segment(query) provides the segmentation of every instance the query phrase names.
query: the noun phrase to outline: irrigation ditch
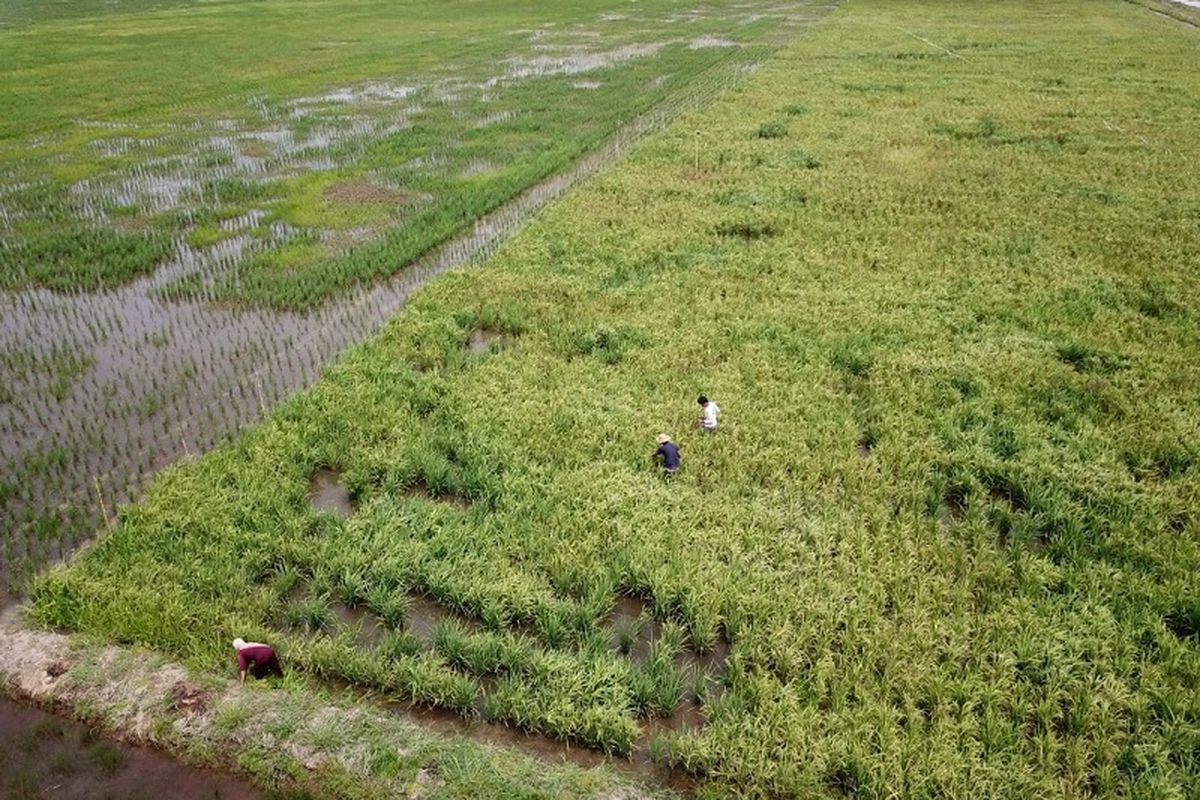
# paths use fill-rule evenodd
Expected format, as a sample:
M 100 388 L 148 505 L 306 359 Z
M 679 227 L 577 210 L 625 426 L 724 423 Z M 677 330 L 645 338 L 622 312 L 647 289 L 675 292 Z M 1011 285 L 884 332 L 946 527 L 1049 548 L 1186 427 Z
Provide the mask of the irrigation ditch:
M 185 765 L 152 749 L 112 741 L 103 732 L 78 721 L 35 707 L 0 698 L 0 785 L 0 791 L 13 798 L 53 797 L 68 800 L 86 800 L 97 797 L 167 796 L 181 800 L 256 800 L 262 796 L 257 789 L 227 774 Z

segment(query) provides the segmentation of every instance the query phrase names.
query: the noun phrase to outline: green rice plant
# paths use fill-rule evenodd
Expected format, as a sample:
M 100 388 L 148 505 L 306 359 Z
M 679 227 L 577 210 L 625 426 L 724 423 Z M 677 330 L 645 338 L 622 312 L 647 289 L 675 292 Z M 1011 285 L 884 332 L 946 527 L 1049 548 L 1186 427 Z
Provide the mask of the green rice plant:
M 398 591 L 382 584 L 375 583 L 367 587 L 364 596 L 366 605 L 381 618 L 390 628 L 399 629 L 404 626 L 410 605 L 410 599 L 408 593 Z
M 284 621 L 291 629 L 310 632 L 320 632 L 330 630 L 333 624 L 333 619 L 329 596 L 323 595 L 310 595 L 290 601 L 285 607 L 283 613 Z
M 599 683 L 587 672 L 578 671 L 569 657 L 546 653 L 523 677 L 501 679 L 487 698 L 485 712 L 487 717 L 560 738 L 572 740 L 609 752 L 627 754 L 637 733 L 636 724 L 625 709 L 626 695 L 622 686 L 600 678 Z M 614 664 L 605 671 L 614 678 L 619 667 Z
M 338 574 L 336 596 L 339 601 L 350 608 L 354 608 L 367 601 L 371 588 L 371 583 L 365 571 L 354 570 L 346 568 Z
M 477 676 L 502 675 L 522 673 L 530 669 L 537 657 L 537 652 L 527 639 L 504 633 L 469 633 L 462 625 L 451 620 L 444 620 L 439 624 L 435 637 L 435 648 L 451 665 Z
M 287 598 L 301 586 L 302 577 L 298 570 L 289 565 L 274 573 L 271 577 L 271 591 L 280 600 Z
M 556 649 L 566 646 L 572 638 L 572 633 L 565 615 L 561 609 L 542 607 L 537 610 L 534 621 L 535 629 L 540 640 L 547 648 Z
M 670 637 L 663 637 L 651 644 L 646 664 L 632 666 L 629 675 L 629 688 L 633 712 L 638 716 L 655 715 L 666 716 L 672 713 L 684 695 L 685 687 L 685 676 L 675 665 L 675 658 L 680 649 L 680 634 Z
M 421 641 L 408 632 L 392 630 L 386 633 L 381 639 L 377 647 L 382 658 L 390 660 L 396 660 L 417 655 L 422 649 Z

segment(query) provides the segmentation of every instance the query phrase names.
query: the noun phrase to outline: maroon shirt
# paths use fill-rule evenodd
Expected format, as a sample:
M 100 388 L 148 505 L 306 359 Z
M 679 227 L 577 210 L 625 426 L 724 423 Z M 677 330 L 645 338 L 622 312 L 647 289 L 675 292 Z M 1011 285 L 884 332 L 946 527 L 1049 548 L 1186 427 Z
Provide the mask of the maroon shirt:
M 266 645 L 251 645 L 242 648 L 237 651 L 238 662 L 240 671 L 247 671 L 250 667 L 252 663 L 256 665 L 267 665 L 275 659 L 275 653 L 271 647 Z

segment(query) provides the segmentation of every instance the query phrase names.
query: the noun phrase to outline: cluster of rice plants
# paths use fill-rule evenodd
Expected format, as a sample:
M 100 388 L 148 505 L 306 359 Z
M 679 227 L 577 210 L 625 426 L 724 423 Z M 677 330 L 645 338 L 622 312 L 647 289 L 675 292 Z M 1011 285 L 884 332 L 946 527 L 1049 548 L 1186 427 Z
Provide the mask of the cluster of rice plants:
M 653 756 L 699 779 L 713 796 L 1187 797 L 1200 781 L 1198 460 L 1196 198 L 1179 174 L 1198 153 L 1195 32 L 1133 5 L 1062 0 L 955 5 L 929 0 L 858 0 L 839 10 L 714 105 L 683 120 L 548 210 L 477 269 L 446 275 L 259 426 L 197 461 L 167 470 L 84 559 L 39 579 L 32 608 L 42 622 L 154 647 L 228 673 L 231 634 L 274 641 L 292 668 L 624 754 L 677 702 L 698 702 L 705 724 L 659 735 Z M 299 584 L 314 605 L 293 608 L 301 624 L 354 602 L 394 628 L 372 648 L 344 629 L 285 624 Z M 343 517 L 313 508 L 308 489 L 317 469 L 337 470 L 357 510 Z M 731 647 L 718 678 L 680 674 L 675 649 L 716 650 Z M 667 484 L 649 457 L 660 430 L 681 442 L 684 469 Z M 725 409 L 716 435 L 697 432 L 695 396 L 704 392 Z M 427 641 L 406 627 L 425 599 L 447 612 Z M 653 610 L 605 626 L 617 597 L 644 598 Z M 503 334 L 479 354 L 468 347 L 476 330 Z M 639 655 L 639 625 L 662 633 Z

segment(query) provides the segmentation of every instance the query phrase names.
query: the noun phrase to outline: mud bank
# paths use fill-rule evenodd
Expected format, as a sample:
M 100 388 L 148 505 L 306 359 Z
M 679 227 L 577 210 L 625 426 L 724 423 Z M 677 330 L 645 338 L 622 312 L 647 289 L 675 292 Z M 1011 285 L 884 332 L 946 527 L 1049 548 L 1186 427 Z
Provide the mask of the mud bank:
M 233 678 L 195 672 L 142 649 L 99 646 L 63 634 L 29 628 L 17 606 L 0 615 L 0 683 L 8 694 L 30 703 L 86 719 L 90 728 L 134 746 L 153 747 L 198 768 L 213 764 L 238 764 L 247 778 L 266 791 L 305 791 L 320 797 L 418 796 L 444 787 L 452 794 L 467 794 L 482 780 L 491 791 L 514 794 L 522 790 L 548 796 L 591 796 L 632 800 L 657 796 L 657 792 L 637 787 L 604 764 L 586 771 L 568 763 L 549 763 L 514 750 L 470 741 L 447 730 L 437 734 L 407 716 L 371 705 L 323 696 L 308 689 L 273 688 L 261 683 L 239 686 Z M 220 797 L 258 797 L 245 781 L 231 780 Z M 120 756 L 110 756 L 101 763 L 118 763 Z M 240 786 L 250 794 L 233 793 Z

